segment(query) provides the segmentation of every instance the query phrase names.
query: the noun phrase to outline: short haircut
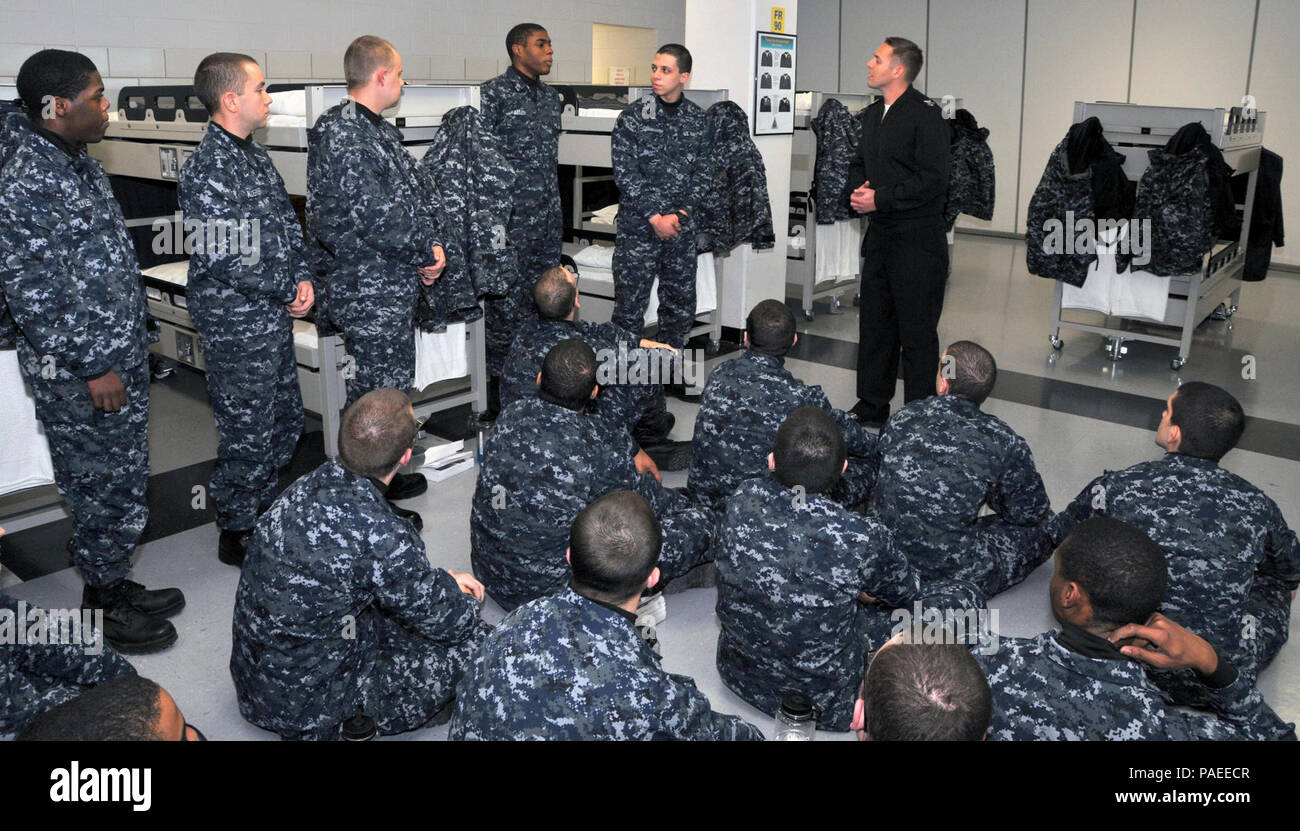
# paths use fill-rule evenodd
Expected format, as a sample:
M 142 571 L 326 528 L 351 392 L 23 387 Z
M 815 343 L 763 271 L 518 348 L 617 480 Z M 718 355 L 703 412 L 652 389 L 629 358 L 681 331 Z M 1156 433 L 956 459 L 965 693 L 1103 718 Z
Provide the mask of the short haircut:
M 796 333 L 795 318 L 789 308 L 783 301 L 768 299 L 757 304 L 751 311 L 746 320 L 746 329 L 749 339 L 749 347 L 754 350 L 766 354 L 780 357 L 785 355 L 793 345 Z
M 668 43 L 657 49 L 655 54 L 665 54 L 673 56 L 676 60 L 679 73 L 691 73 L 693 61 L 690 51 L 683 45 L 675 43 Z
M 355 39 L 348 47 L 344 56 L 344 73 L 348 89 L 356 89 L 367 85 L 373 73 L 379 68 L 391 66 L 395 63 L 397 51 L 389 41 L 373 35 L 364 35 Z
M 911 84 L 919 74 L 923 65 L 923 57 L 921 48 L 914 42 L 906 38 L 895 36 L 885 38 L 884 43 L 892 48 L 894 58 L 903 64 L 905 71 L 904 79 Z
M 1120 626 L 1131 623 L 1144 624 L 1163 602 L 1167 586 L 1168 572 L 1166 559 L 1160 547 L 1145 533 L 1137 527 L 1111 517 L 1092 517 L 1076 525 L 1056 550 L 1062 578 L 1079 585 L 1089 598 L 1095 622 Z
M 773 451 L 776 479 L 787 487 L 802 486 L 808 493 L 826 493 L 833 489 L 840 479 L 847 456 L 846 444 L 841 428 L 827 412 L 815 407 L 799 407 L 788 416 L 777 432 Z
M 962 340 L 952 343 L 945 351 L 947 360 L 941 360 L 940 372 L 949 371 L 945 376 L 949 383 L 950 394 L 969 400 L 977 404 L 982 404 L 991 393 L 996 383 L 997 371 L 996 361 L 990 352 L 983 347 L 971 341 Z
M 514 45 L 526 46 L 528 41 L 534 32 L 540 31 L 545 32 L 545 27 L 535 23 L 521 23 L 512 27 L 506 35 L 505 42 L 508 56 L 513 64 L 515 57 L 513 50 Z
M 570 534 L 570 562 L 575 588 L 606 602 L 623 603 L 640 593 L 658 562 L 662 543 L 662 530 L 648 502 L 634 491 L 620 490 L 605 495 L 591 502 L 575 519 Z
M 155 741 L 164 739 L 158 732 L 158 723 L 161 716 L 160 686 L 151 680 L 132 674 L 115 678 L 88 690 L 78 697 L 47 711 L 36 718 L 15 738 L 19 741 Z
M 339 457 L 344 467 L 353 472 L 368 477 L 381 478 L 392 472 L 407 449 L 412 447 L 417 428 L 416 423 L 409 410 L 410 400 L 407 394 L 392 388 L 381 388 L 365 394 L 344 411 L 339 432 Z
M 964 645 L 951 643 L 931 644 L 900 643 L 880 650 L 868 662 L 863 685 L 864 718 L 867 735 L 872 741 L 979 741 L 984 737 L 991 723 L 992 709 L 991 690 L 980 665 Z
M 596 357 L 590 346 L 579 338 L 570 338 L 559 343 L 548 352 L 543 362 L 539 395 L 544 400 L 574 410 L 584 410 L 596 384 Z
M 1171 403 L 1170 424 L 1180 427 L 1181 437 L 1178 452 L 1190 456 L 1218 461 L 1237 444 L 1245 428 L 1245 415 L 1240 403 L 1228 392 L 1212 384 L 1192 381 L 1181 385 Z
M 227 91 L 242 94 L 247 79 L 246 64 L 256 64 L 255 59 L 245 54 L 229 52 L 218 52 L 207 56 L 199 64 L 194 77 L 194 89 L 197 96 L 210 115 L 215 114 L 219 109 L 221 98 Z
M 34 53 L 23 62 L 16 79 L 18 93 L 33 121 L 39 121 L 46 96 L 51 96 L 74 100 L 87 88 L 93 75 L 99 71 L 91 59 L 78 52 L 54 49 L 46 49 Z
M 562 266 L 555 266 L 546 270 L 535 282 L 532 296 L 540 318 L 544 320 L 562 320 L 573 311 L 577 295 L 576 278 L 570 271 Z

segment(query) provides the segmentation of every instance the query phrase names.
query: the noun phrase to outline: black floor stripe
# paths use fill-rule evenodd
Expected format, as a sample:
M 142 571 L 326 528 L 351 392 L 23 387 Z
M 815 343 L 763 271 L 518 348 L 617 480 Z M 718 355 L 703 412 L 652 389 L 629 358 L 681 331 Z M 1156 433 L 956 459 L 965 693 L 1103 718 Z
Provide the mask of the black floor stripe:
M 999 400 L 1145 429 L 1153 430 L 1158 426 L 1165 401 L 1161 399 L 1001 369 L 991 397 Z M 1245 431 L 1237 448 L 1300 462 L 1300 426 L 1268 419 L 1248 417 Z M 789 354 L 790 358 L 856 371 L 858 345 L 853 342 L 810 333 L 800 333 L 798 341 Z

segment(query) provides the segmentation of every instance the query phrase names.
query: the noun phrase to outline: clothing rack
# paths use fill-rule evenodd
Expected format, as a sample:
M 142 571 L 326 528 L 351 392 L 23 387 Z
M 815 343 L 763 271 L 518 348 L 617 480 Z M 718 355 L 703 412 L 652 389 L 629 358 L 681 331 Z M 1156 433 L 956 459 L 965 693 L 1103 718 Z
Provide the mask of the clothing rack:
M 1236 175 L 1249 175 L 1244 203 L 1236 206 L 1243 214 L 1239 239 L 1217 241 L 1204 256 L 1199 272 L 1171 277 L 1166 314 L 1162 320 L 1107 315 L 1104 326 L 1062 318 L 1064 285 L 1056 280 L 1049 337 L 1053 350 L 1061 350 L 1060 329 L 1067 328 L 1103 335 L 1109 359 L 1118 360 L 1127 353 L 1124 341 L 1135 340 L 1177 347 L 1178 353 L 1169 363 L 1176 372 L 1189 360 L 1194 331 L 1207 317 L 1225 321 L 1237 311 L 1241 288 L 1241 275 L 1244 268 L 1265 123 L 1265 112 L 1245 113 L 1239 108 L 1196 108 L 1148 106 L 1131 104 L 1074 102 L 1074 124 L 1096 116 L 1102 125 L 1104 138 L 1126 159 L 1122 169 L 1130 180 L 1138 181 L 1148 166 L 1148 149 L 1162 149 L 1170 137 L 1186 124 L 1199 121 Z M 1152 327 L 1173 327 L 1181 330 L 1176 337 L 1151 331 Z

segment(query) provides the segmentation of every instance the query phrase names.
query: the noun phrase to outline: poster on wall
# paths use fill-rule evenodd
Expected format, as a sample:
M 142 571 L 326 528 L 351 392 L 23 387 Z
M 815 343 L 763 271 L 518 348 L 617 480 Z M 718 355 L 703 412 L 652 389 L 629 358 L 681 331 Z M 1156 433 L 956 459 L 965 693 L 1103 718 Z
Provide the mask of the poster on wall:
M 772 32 L 756 32 L 754 135 L 794 134 L 794 105 L 796 61 L 796 36 Z

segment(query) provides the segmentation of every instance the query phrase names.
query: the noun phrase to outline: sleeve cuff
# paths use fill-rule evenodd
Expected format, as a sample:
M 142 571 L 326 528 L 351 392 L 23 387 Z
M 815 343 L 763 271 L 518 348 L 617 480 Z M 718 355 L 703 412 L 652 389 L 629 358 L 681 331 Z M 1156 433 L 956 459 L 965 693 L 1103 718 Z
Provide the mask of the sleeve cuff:
M 1218 665 L 1215 672 L 1210 675 L 1198 675 L 1206 687 L 1217 690 L 1223 689 L 1231 685 L 1238 678 L 1238 670 L 1232 663 L 1220 655 Z

